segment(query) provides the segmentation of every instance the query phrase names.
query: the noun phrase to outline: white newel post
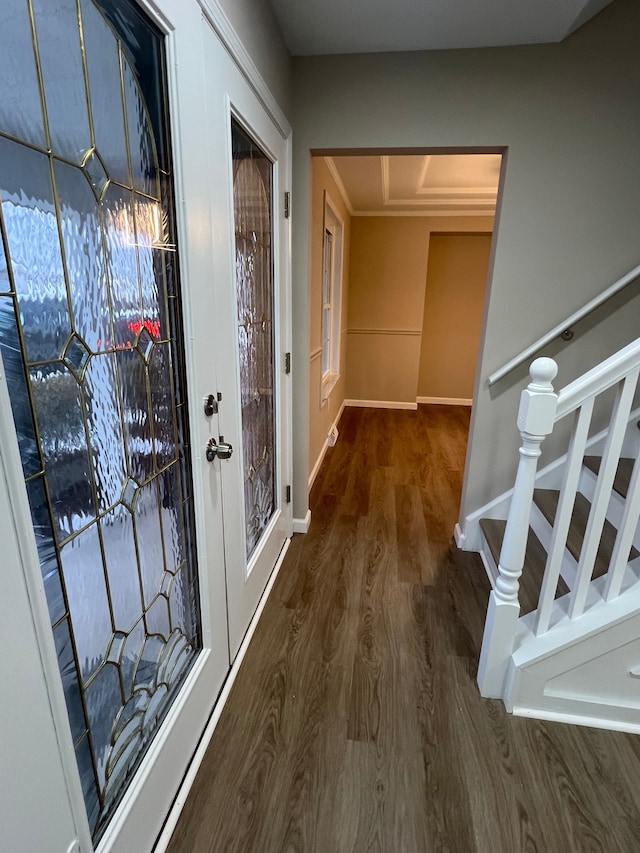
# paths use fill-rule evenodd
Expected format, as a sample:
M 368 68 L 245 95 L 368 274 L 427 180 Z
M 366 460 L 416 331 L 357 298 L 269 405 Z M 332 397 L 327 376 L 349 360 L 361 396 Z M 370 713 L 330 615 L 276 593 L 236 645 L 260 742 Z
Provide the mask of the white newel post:
M 521 396 L 517 424 L 522 439 L 518 469 L 499 561 L 499 573 L 494 590 L 490 594 L 478 672 L 478 683 L 481 695 L 488 698 L 501 698 L 509 661 L 512 653 L 519 610 L 518 591 L 524 560 L 529 527 L 530 514 L 540 447 L 545 437 L 552 432 L 558 400 L 551 383 L 558 371 L 557 365 L 553 359 L 543 357 L 535 360 L 530 367 L 531 382 Z

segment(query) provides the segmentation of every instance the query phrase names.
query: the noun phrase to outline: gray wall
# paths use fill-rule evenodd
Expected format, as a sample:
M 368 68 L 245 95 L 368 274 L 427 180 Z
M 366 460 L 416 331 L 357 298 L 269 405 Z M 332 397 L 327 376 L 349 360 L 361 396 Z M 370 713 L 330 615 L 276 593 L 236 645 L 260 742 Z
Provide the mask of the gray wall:
M 229 21 L 282 110 L 289 117 L 291 102 L 291 60 L 270 3 L 260 0 L 217 0 Z
M 518 438 L 515 428 L 517 401 L 527 371 L 517 371 L 490 394 L 485 380 L 491 372 L 640 261 L 640 78 L 637 37 L 640 30 L 640 4 L 631 0 L 618 0 L 562 44 L 464 51 L 294 58 L 294 350 L 303 366 L 308 358 L 308 282 L 309 269 L 310 151 L 406 147 L 485 147 L 507 151 L 484 327 L 461 516 L 465 515 L 511 486 Z M 630 305 L 619 304 L 616 317 L 594 329 L 580 329 L 572 345 L 561 353 L 561 384 L 637 335 L 640 299 Z M 296 470 L 294 516 L 304 516 L 307 430 L 306 379 L 301 370 L 295 377 L 294 425 Z

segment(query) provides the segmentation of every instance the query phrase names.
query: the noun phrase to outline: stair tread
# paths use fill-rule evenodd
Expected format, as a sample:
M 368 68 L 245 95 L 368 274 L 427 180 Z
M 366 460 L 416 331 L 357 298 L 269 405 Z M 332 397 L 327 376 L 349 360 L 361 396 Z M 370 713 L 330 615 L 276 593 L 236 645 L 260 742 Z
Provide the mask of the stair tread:
M 547 553 L 534 531 L 530 527 L 528 536 L 524 567 L 520 582 L 519 598 L 522 616 L 537 609 L 539 596 L 547 557 Z M 501 547 L 506 527 L 506 520 L 480 519 L 480 526 L 494 561 L 498 566 Z M 555 597 L 557 598 L 568 593 L 569 589 L 563 579 L 559 578 Z
M 576 561 L 579 559 L 591 505 L 588 499 L 581 494 L 577 492 L 566 546 Z M 592 576 L 593 580 L 606 574 L 609 566 L 617 532 L 615 527 L 606 519 L 604 526 Z M 544 489 L 535 489 L 534 494 L 534 501 L 548 522 L 553 526 L 558 505 L 559 491 Z M 634 559 L 640 555 L 633 546 L 628 559 Z
M 623 497 L 627 496 L 631 476 L 635 460 L 631 458 L 620 458 L 613 484 L 614 490 Z M 599 473 L 601 461 L 601 457 L 597 456 L 586 456 L 583 461 L 585 466 L 595 474 Z

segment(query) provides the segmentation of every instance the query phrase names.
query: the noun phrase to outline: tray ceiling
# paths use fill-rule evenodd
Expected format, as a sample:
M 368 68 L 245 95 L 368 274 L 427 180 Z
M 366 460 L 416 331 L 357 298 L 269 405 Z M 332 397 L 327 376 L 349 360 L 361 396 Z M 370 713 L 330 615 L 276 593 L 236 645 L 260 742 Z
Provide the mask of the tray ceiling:
M 493 215 L 495 210 L 501 161 L 501 154 L 458 154 L 452 155 L 334 156 L 325 159 L 352 215 Z

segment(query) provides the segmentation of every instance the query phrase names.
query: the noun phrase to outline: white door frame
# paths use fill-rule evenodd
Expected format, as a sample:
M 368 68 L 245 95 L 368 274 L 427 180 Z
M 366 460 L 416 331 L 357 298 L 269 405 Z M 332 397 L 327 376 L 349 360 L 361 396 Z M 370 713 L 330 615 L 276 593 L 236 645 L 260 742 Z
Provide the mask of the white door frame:
M 3 590 L 0 599 L 0 623 L 5 641 L 0 661 L 0 678 L 3 686 L 0 695 L 0 763 L 3 769 L 0 797 L 0 819 L 3 846 L 16 851 L 56 849 L 62 851 L 91 850 L 91 838 L 85 810 L 44 588 L 4 368 L 0 357 L 0 541 L 2 545 Z

